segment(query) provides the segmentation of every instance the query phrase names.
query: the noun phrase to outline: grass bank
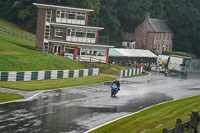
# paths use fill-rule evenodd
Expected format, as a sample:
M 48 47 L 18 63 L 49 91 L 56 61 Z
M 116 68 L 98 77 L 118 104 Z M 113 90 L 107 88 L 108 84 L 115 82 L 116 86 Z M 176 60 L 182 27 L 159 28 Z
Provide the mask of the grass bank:
M 32 42 L 22 39 L 19 38 L 15 36 L 12 36 L 6 33 L 2 32 L 0 32 L 0 71 L 33 71 L 46 70 L 50 70 L 75 69 L 81 69 L 85 68 L 82 65 L 75 61 L 73 61 L 64 57 L 58 56 L 51 54 L 44 53 L 36 51 L 35 50 L 35 44 Z M 17 33 L 23 34 L 27 36 L 35 37 L 35 35 L 29 32 L 23 30 L 14 24 L 2 19 L 0 19 L 0 25 L 4 27 L 7 27 L 8 29 L 17 31 Z
M 53 79 L 49 80 L 33 81 L 29 81 L 23 82 L 25 81 L 9 82 L 0 82 L 0 87 L 2 87 L 14 89 L 26 91 L 43 90 L 59 88 L 66 87 L 76 86 L 83 85 L 98 83 L 102 83 L 100 82 L 115 80 L 115 78 L 107 76 L 90 76 L 86 77 L 71 78 L 63 79 Z
M 5 102 L 16 100 L 23 99 L 24 97 L 18 94 L 16 94 L 12 93 L 0 92 L 0 103 Z
M 51 54 L 39 52 L 34 50 L 34 44 L 28 41 L 20 39 L 16 37 L 12 37 L 9 35 L 0 32 L 0 71 L 30 71 L 49 70 L 53 70 L 72 69 L 81 69 L 85 68 L 82 65 L 75 61 L 73 61 L 64 57 L 58 56 Z
M 179 100 L 173 101 L 159 105 L 153 107 L 136 114 L 130 116 L 104 126 L 98 129 L 91 132 L 92 133 L 143 133 L 161 133 L 163 128 L 167 128 L 169 129 L 173 127 L 175 127 L 176 119 L 180 118 L 184 121 L 186 121 L 190 119 L 190 115 L 194 109 L 200 111 L 200 96 L 195 96 L 193 97 Z
M 0 19 L 0 27 L 6 28 L 7 30 L 8 31 L 18 33 L 22 35 L 26 35 L 32 38 L 35 38 L 35 35 L 34 34 L 21 29 L 20 27 L 8 21 L 1 18 Z

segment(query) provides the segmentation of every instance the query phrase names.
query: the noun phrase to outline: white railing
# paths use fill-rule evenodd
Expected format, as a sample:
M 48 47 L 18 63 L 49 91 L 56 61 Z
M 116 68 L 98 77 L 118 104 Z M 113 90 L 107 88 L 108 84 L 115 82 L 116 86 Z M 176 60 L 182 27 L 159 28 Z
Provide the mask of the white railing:
M 56 18 L 56 23 L 66 23 L 71 24 L 82 25 L 86 25 L 85 20 L 69 19 L 65 18 Z
M 8 27 L 4 27 L 0 26 L 0 32 L 3 32 L 9 34 L 9 35 L 17 37 L 21 39 L 27 40 L 33 42 L 35 42 L 35 37 L 31 37 L 22 33 L 19 33 L 19 32 L 12 29 Z
M 77 55 L 77 56 L 76 60 L 79 61 L 94 62 L 102 63 L 106 63 L 106 57 L 104 56 L 97 56 L 93 57 L 95 56 L 83 55 Z M 74 56 L 75 55 L 66 53 L 65 52 L 64 57 L 66 57 L 70 59 L 74 60 Z
M 95 38 L 79 37 L 73 37 L 67 36 L 66 42 L 67 41 L 71 42 L 75 42 L 88 43 L 95 43 Z

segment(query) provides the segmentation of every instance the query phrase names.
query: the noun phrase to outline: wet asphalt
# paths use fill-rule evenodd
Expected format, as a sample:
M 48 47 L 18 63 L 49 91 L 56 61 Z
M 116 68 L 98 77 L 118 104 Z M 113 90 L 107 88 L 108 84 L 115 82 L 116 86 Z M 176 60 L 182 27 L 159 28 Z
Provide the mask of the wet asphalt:
M 33 98 L 26 101 L 15 102 L 3 104 L 0 104 L 0 132 L 3 133 L 81 133 L 112 120 L 162 102 L 194 96 L 200 94 L 200 78 L 195 78 L 185 79 L 170 77 L 166 77 L 161 74 L 153 73 L 151 76 L 134 78 L 126 78 L 120 79 L 121 89 L 116 98 L 110 97 L 110 82 L 74 87 L 62 88 L 41 93 L 37 95 Z M 18 92 L 28 97 L 33 96 L 36 92 L 26 94 L 20 91 Z

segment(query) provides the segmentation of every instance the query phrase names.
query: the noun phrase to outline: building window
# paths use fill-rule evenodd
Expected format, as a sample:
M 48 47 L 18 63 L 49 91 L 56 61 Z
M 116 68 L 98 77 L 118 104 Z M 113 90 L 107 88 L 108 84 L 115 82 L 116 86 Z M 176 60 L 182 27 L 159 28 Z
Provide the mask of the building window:
M 66 46 L 64 47 L 65 53 L 75 54 L 74 53 L 74 47 Z
M 127 43 L 127 47 L 129 48 L 129 43 Z
M 159 34 L 157 32 L 156 36 L 156 40 L 159 40 Z
M 57 11 L 57 16 L 59 19 L 60 15 L 60 11 Z
M 75 19 L 76 15 L 76 13 L 74 12 L 70 12 L 69 14 L 68 12 L 67 18 L 70 19 Z
M 86 55 L 87 49 L 86 48 L 82 48 L 81 51 L 81 55 Z
M 86 55 L 87 54 L 88 55 L 92 55 L 92 50 L 93 49 L 89 48 L 88 47 Z
M 95 38 L 95 34 L 97 32 L 92 30 L 86 31 L 78 29 L 68 29 L 67 36 L 80 37 L 93 38 Z
M 165 32 L 163 35 L 163 40 L 165 40 Z
M 168 45 L 166 45 L 166 51 L 168 51 Z
M 170 40 L 170 34 L 168 34 L 168 40 Z
M 51 11 L 47 11 L 46 14 L 46 21 L 49 22 L 51 21 Z
M 45 39 L 49 39 L 50 37 L 50 26 L 47 26 L 46 24 L 45 29 Z
M 81 12 L 74 12 L 62 10 L 57 10 L 57 16 L 56 14 L 57 18 L 73 19 L 81 20 L 85 20 L 86 14 L 87 13 Z
M 87 38 L 95 38 L 95 32 L 97 31 L 87 31 Z
M 79 20 L 85 20 L 85 13 L 76 12 L 78 13 L 77 14 L 76 19 Z
M 93 56 L 97 56 L 97 49 L 92 49 L 92 54 Z
M 76 36 L 76 31 L 77 30 L 73 29 L 72 30 L 71 36 Z
M 160 51 L 160 44 L 158 44 L 158 51 Z
M 55 31 L 55 36 L 58 37 L 63 37 L 63 29 L 60 29 L 56 28 Z
M 76 36 L 79 37 L 85 37 L 85 33 L 81 30 L 77 30 L 76 32 Z
M 106 50 L 98 50 L 97 52 L 97 56 L 106 56 Z
M 160 41 L 161 39 L 161 33 L 158 35 L 160 35 L 159 38 Z
M 62 10 L 61 13 L 61 18 L 65 18 L 65 11 Z

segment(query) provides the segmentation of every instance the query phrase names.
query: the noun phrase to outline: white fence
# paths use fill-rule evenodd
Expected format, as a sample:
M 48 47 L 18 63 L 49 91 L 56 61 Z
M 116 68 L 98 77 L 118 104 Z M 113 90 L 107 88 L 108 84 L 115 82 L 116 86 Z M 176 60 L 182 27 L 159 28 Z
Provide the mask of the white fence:
M 130 76 L 137 75 L 141 74 L 143 70 L 143 68 L 132 68 L 134 69 L 122 70 L 120 71 L 120 75 L 121 79 L 122 77 L 126 77 Z

